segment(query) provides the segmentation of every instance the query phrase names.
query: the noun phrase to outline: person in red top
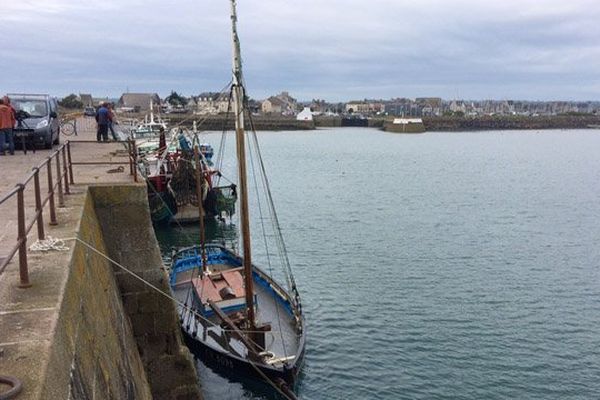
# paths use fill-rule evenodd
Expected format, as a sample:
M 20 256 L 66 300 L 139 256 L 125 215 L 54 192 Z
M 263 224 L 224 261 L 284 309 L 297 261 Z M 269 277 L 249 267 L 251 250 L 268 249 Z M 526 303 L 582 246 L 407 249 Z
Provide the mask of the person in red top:
M 16 111 L 14 107 L 12 105 L 8 96 L 5 96 L 1 99 L 3 100 L 5 105 L 6 105 L 11 109 L 13 114 L 16 120 Z
M 10 104 L 10 100 L 5 96 L 0 102 L 0 155 L 5 155 L 5 145 L 7 141 L 8 143 L 9 151 L 12 156 L 14 153 L 14 146 L 13 129 L 16 123 L 15 112 Z

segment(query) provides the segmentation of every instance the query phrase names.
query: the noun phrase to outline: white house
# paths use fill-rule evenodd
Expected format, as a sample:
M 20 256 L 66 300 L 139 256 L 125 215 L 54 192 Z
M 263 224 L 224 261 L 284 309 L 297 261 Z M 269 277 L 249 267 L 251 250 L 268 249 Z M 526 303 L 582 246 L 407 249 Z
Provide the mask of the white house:
M 304 107 L 304 109 L 297 115 L 296 119 L 300 121 L 312 121 L 313 119 L 313 115 L 309 107 Z

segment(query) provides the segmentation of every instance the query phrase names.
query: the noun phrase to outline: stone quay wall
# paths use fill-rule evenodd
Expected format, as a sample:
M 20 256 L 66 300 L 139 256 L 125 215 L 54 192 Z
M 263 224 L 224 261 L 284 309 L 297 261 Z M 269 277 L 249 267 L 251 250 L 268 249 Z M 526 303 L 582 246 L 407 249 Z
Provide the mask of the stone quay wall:
M 64 288 L 54 335 L 50 344 L 50 353 L 40 393 L 39 399 L 90 399 L 94 398 L 117 399 L 154 399 L 181 400 L 201 398 L 192 357 L 182 341 L 176 309 L 172 301 L 111 262 L 99 252 L 127 268 L 164 292 L 169 293 L 168 281 L 150 220 L 145 186 L 141 185 L 89 186 L 84 202 L 78 235 L 81 240 L 89 244 L 93 249 L 79 242 L 74 243 L 67 281 Z
M 90 187 L 90 194 L 94 201 L 95 209 L 106 246 L 107 253 L 111 259 L 124 266 L 161 291 L 156 290 L 119 267 L 113 266 L 115 277 L 126 315 L 131 322 L 133 338 L 154 398 L 179 400 L 200 398 L 196 372 L 191 354 L 182 341 L 178 316 L 174 302 L 164 294 L 170 294 L 169 283 L 151 221 L 148 205 L 146 188 L 133 185 L 107 187 Z

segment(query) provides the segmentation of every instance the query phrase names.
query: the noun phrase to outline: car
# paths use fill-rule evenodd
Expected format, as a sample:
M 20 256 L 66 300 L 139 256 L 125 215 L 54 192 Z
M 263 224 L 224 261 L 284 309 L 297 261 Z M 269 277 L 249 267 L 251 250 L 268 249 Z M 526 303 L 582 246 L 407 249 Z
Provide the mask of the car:
M 84 108 L 84 112 L 83 115 L 86 116 L 90 116 L 94 117 L 96 114 L 96 109 L 93 107 L 89 107 L 89 106 Z
M 27 135 L 33 142 L 34 145 L 41 144 L 47 149 L 51 149 L 53 144 L 59 144 L 60 124 L 58 116 L 58 103 L 55 97 L 45 94 L 8 94 L 11 104 L 15 109 L 17 116 L 17 126 L 14 131 L 18 135 L 19 133 Z

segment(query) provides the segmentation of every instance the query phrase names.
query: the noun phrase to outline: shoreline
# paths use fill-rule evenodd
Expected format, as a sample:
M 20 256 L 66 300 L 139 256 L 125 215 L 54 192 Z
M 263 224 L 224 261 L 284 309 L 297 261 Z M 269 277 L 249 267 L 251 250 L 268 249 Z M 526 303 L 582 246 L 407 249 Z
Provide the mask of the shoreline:
M 448 116 L 434 117 L 422 117 L 426 132 L 436 132 L 440 131 L 449 132 L 484 131 L 507 130 L 539 130 L 562 129 L 600 129 L 600 115 L 557 115 L 553 116 L 497 116 L 463 117 Z M 299 121 L 295 117 L 273 116 L 252 116 L 253 127 L 258 131 L 289 131 L 314 130 L 320 128 L 329 128 L 353 126 L 358 126 L 382 129 L 386 121 L 390 121 L 394 117 L 376 117 L 362 120 L 357 125 L 355 120 L 338 117 L 329 117 L 317 116 L 311 121 Z M 198 129 L 205 131 L 234 130 L 233 120 L 227 119 L 226 115 L 213 115 L 207 116 L 187 114 L 166 114 L 162 116 L 168 120 L 170 125 L 180 124 L 185 127 L 192 128 L 194 120 L 198 122 Z M 119 114 L 118 119 L 134 118 L 143 119 L 144 114 Z M 251 128 L 250 120 L 246 117 L 245 121 L 246 127 Z
M 559 115 L 555 116 L 539 116 L 535 117 L 513 116 L 489 116 L 473 118 L 467 117 L 429 117 L 423 118 L 423 122 L 427 131 L 482 131 L 505 130 L 535 130 L 558 129 L 596 129 L 592 125 L 600 126 L 600 116 L 592 115 L 579 116 L 567 115 Z

